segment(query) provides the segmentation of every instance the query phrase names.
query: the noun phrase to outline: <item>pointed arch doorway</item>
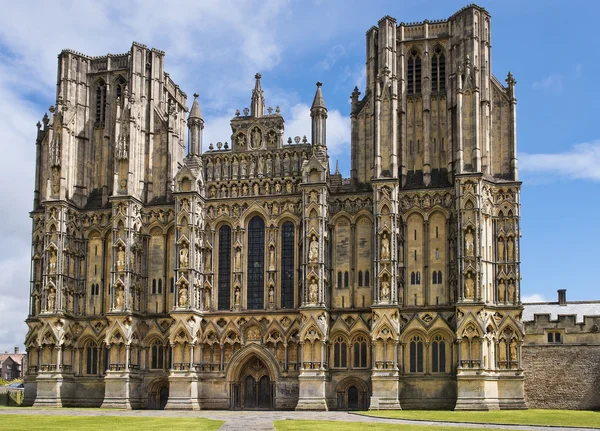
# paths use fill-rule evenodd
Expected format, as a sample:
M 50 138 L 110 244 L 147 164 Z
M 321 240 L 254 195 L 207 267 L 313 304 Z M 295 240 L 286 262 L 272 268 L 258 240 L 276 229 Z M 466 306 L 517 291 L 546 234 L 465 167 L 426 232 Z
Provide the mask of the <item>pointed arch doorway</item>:
M 268 368 L 262 360 L 257 356 L 251 356 L 245 363 L 240 370 L 238 381 L 233 385 L 232 394 L 234 408 L 248 410 L 266 410 L 273 409 L 274 405 L 273 401 L 274 383 Z

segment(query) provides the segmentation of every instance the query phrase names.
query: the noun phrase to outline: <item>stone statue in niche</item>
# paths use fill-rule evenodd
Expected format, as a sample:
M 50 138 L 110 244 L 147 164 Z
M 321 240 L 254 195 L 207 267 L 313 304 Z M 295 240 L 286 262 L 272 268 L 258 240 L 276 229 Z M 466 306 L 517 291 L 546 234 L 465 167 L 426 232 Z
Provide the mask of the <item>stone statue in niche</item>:
M 317 279 L 314 277 L 312 277 L 309 285 L 309 289 L 308 302 L 314 304 L 318 303 L 318 288 Z
M 514 242 L 512 237 L 509 237 L 507 242 L 507 246 L 508 256 L 507 256 L 509 261 L 514 261 Z
M 254 178 L 254 171 L 255 167 L 254 158 L 251 156 L 249 156 L 248 161 L 248 178 Z
M 271 286 L 269 289 L 268 298 L 268 302 L 271 307 L 274 305 L 274 288 Z
M 48 291 L 47 300 L 47 310 L 50 311 L 54 311 L 55 306 L 55 302 L 56 296 L 54 288 L 50 287 Z
M 515 299 L 515 292 L 516 290 L 515 285 L 512 279 L 510 281 L 509 279 L 508 292 L 508 302 L 510 303 L 514 303 Z
M 237 309 L 239 307 L 240 303 L 240 291 L 239 287 L 236 287 L 234 293 L 234 305 Z
M 272 244 L 269 248 L 269 271 L 275 271 L 276 267 L 275 256 L 275 248 Z
M 208 247 L 205 251 L 205 271 L 206 271 L 210 272 L 211 268 L 211 257 L 212 259 L 211 249 L 209 248 Z
M 298 172 L 298 164 L 299 160 L 298 158 L 298 154 L 294 152 L 292 156 L 292 170 L 294 173 Z
M 218 181 L 221 179 L 221 168 L 222 168 L 220 159 L 217 158 L 215 161 L 214 172 L 214 178 L 217 182 Z
M 115 307 L 120 310 L 123 306 L 124 298 L 124 294 L 123 287 L 118 287 L 116 291 L 115 303 Z
M 277 135 L 275 131 L 271 131 L 268 135 L 268 142 L 270 146 L 275 146 L 277 137 Z
M 289 193 L 293 193 L 293 185 L 291 181 L 287 181 L 286 184 L 286 192 Z
M 270 178 L 272 171 L 272 161 L 271 156 L 269 153 L 266 158 L 265 165 L 265 170 L 266 176 L 269 176 Z
M 318 203 L 318 195 L 316 191 L 315 190 L 311 190 L 310 193 L 310 202 L 313 203 Z
M 389 260 L 390 258 L 390 242 L 386 232 L 385 231 L 382 235 L 381 244 L 381 259 L 384 260 Z
M 317 262 L 319 257 L 319 244 L 316 236 L 312 234 L 311 240 L 309 246 L 309 262 Z
M 279 154 L 276 154 L 275 158 L 274 167 L 274 171 L 275 175 L 280 175 L 281 173 L 281 159 Z
M 233 198 L 237 198 L 238 196 L 238 188 L 235 184 L 232 186 L 231 193 L 231 197 Z
M 262 144 L 261 139 L 262 141 L 262 136 L 259 128 L 255 127 L 252 132 L 252 143 L 251 147 L 255 149 L 260 147 Z
M 182 268 L 186 268 L 188 267 L 189 259 L 189 250 L 187 244 L 183 243 L 181 247 L 180 252 L 180 267 Z
M 275 185 L 275 191 L 276 193 L 280 193 L 282 191 L 282 187 L 280 183 L 278 182 L 276 182 Z
M 242 179 L 246 178 L 247 172 L 247 162 L 245 157 L 242 157 L 240 164 L 240 176 Z
M 515 340 L 513 339 L 510 343 L 510 358 L 511 362 L 517 362 L 518 353 L 517 350 L 517 344 Z
M 229 179 L 230 167 L 230 162 L 229 158 L 225 158 L 224 163 L 223 173 L 223 177 L 225 180 Z
M 235 270 L 236 272 L 240 272 L 241 270 L 241 262 L 242 258 L 241 255 L 241 251 L 240 247 L 237 247 L 235 250 Z
M 263 157 L 259 155 L 257 159 L 257 174 L 260 178 L 261 177 L 263 176 L 264 166 L 264 161 Z
M 283 165 L 284 175 L 286 176 L 290 175 L 290 158 L 288 153 L 286 153 L 284 154 Z
M 504 261 L 504 242 L 503 238 L 499 238 L 498 241 L 498 261 Z
M 255 196 L 261 195 L 260 194 L 259 183 L 254 183 L 253 186 L 253 192 Z
M 119 245 L 117 253 L 117 260 L 116 264 L 117 266 L 117 271 L 123 271 L 125 267 L 125 251 L 122 245 Z
M 474 237 L 471 228 L 468 228 L 465 234 L 465 252 L 466 256 L 474 256 Z
M 388 280 L 387 276 L 384 276 L 381 281 L 380 296 L 381 300 L 386 300 L 386 301 L 390 299 L 390 284 Z
M 205 287 L 204 292 L 204 309 L 206 310 L 210 310 L 211 308 L 211 292 L 210 288 Z
M 264 187 L 265 189 L 265 194 L 270 194 L 271 190 L 271 187 L 269 182 L 266 182 Z
M 499 297 L 499 302 L 505 302 L 506 298 L 506 285 L 503 279 L 501 279 L 499 283 L 498 289 Z
M 188 299 L 188 291 L 186 286 L 182 284 L 182 286 L 179 290 L 179 296 L 178 298 L 180 307 L 187 305 Z
M 404 301 L 404 288 L 402 283 L 399 283 L 398 294 L 398 303 L 401 305 L 403 305 Z
M 249 189 L 247 184 L 244 183 L 242 187 L 242 196 L 247 196 L 248 194 Z
M 472 277 L 470 272 L 467 273 L 467 277 L 465 280 L 465 298 L 468 299 L 473 299 L 474 293 L 474 280 L 470 277 Z
M 56 269 L 57 257 L 57 253 L 55 249 L 51 249 L 50 251 L 49 262 L 49 271 L 50 273 L 54 273 Z
M 213 163 L 211 159 L 210 158 L 207 162 L 206 167 L 206 177 L 207 181 L 211 181 L 213 178 Z

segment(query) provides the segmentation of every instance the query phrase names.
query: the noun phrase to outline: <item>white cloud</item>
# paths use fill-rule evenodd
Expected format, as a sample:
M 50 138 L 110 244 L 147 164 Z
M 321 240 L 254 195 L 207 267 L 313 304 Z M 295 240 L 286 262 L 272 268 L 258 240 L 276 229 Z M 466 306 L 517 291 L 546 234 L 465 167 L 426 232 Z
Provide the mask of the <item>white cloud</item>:
M 344 46 L 338 44 L 333 46 L 330 48 L 326 57 L 317 64 L 317 68 L 324 70 L 329 70 L 339 59 L 345 55 L 346 51 Z
M 538 81 L 533 81 L 533 89 L 547 90 L 551 90 L 557 92 L 562 91 L 563 85 L 563 79 L 561 75 L 557 74 L 553 74 L 546 77 Z
M 535 154 L 521 153 L 519 156 L 519 163 L 520 171 L 549 179 L 553 178 L 600 181 L 600 140 L 596 140 L 587 143 L 583 143 L 574 145 L 571 150 L 563 153 L 545 154 Z
M 524 303 L 546 302 L 548 302 L 548 300 L 541 294 L 534 293 L 536 294 L 526 295 L 522 296 L 521 301 Z

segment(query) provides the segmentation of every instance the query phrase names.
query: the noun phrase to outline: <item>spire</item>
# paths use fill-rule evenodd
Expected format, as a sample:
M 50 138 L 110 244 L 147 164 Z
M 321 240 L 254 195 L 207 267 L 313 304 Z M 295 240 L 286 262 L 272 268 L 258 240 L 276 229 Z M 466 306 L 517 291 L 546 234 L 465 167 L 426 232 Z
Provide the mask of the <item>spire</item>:
M 261 73 L 256 73 L 255 78 L 256 82 L 255 83 L 255 87 L 252 92 L 251 109 L 251 117 L 262 117 L 264 114 L 264 97 L 260 82 L 261 77 Z
M 311 109 L 320 108 L 326 109 L 325 103 L 322 94 L 321 88 L 322 84 L 321 82 L 316 82 L 317 88 L 316 92 Z
M 198 99 L 199 96 L 198 93 L 194 93 L 194 99 L 190 113 L 188 119 L 203 119 Z
M 336 159 L 336 166 L 334 175 L 341 175 L 340 171 L 339 170 L 339 161 L 340 160 Z

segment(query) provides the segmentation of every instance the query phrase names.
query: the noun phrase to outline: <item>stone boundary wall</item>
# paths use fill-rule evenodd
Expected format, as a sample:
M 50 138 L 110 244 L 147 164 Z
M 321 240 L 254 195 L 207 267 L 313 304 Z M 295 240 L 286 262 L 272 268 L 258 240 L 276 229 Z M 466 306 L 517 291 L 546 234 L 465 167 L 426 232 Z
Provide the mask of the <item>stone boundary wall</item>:
M 562 409 L 577 409 L 600 410 L 600 344 L 586 345 L 576 345 L 563 344 L 559 345 L 523 345 L 523 367 L 525 371 L 525 398 L 529 408 Z

